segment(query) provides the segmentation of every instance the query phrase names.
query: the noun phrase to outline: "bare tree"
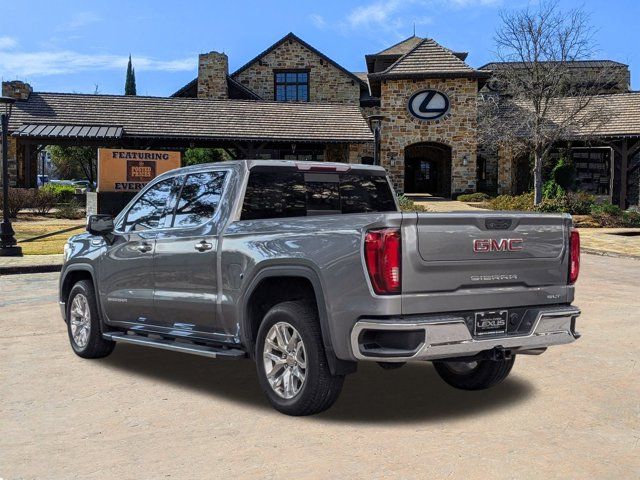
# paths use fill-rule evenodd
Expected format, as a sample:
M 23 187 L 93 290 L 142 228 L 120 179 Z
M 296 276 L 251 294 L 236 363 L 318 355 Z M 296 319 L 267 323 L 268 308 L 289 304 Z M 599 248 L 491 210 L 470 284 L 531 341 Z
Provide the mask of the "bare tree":
M 576 69 L 575 61 L 591 58 L 594 52 L 593 34 L 588 15 L 580 8 L 567 11 L 559 11 L 556 0 L 543 1 L 534 9 L 528 8 L 517 11 L 505 11 L 501 13 L 502 25 L 495 35 L 499 64 L 489 85 L 490 93 L 483 95 L 480 104 L 480 137 L 485 144 L 509 148 L 513 154 L 529 153 L 533 158 L 533 174 L 536 205 L 542 201 L 543 166 L 554 146 L 560 141 L 575 138 L 588 138 L 607 119 L 601 109 L 593 108 L 594 97 L 610 88 L 611 72 L 605 64 L 595 64 L 590 69 Z

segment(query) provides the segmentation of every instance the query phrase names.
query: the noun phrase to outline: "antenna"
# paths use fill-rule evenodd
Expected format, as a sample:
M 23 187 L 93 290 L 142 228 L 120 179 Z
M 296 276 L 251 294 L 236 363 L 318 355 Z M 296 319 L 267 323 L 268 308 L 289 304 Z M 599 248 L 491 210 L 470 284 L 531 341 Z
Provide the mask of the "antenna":
M 413 35 L 415 38 L 416 34 L 416 24 L 414 20 L 413 25 Z

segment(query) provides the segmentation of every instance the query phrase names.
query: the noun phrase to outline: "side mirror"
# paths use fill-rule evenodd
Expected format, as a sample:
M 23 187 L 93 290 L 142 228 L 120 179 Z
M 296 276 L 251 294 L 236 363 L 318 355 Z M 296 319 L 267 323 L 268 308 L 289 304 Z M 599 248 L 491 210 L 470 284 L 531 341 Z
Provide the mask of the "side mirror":
M 86 230 L 93 235 L 102 236 L 108 235 L 113 232 L 114 228 L 113 218 L 109 215 L 103 214 L 97 215 L 89 215 L 87 221 L 87 225 Z

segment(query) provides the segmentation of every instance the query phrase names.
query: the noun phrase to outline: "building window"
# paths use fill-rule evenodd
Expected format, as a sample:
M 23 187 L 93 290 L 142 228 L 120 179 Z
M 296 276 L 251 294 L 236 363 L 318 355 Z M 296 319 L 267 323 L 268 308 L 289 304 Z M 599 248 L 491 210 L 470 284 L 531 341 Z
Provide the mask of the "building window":
M 280 101 L 292 101 L 309 102 L 309 71 L 284 71 L 282 72 L 275 72 L 275 100 Z

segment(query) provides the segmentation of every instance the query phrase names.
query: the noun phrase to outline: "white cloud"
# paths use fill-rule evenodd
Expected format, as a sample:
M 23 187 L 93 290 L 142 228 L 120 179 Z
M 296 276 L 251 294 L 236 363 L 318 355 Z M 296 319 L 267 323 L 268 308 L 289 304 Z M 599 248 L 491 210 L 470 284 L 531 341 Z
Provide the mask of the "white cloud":
M 4 50 L 14 48 L 17 44 L 17 40 L 14 38 L 7 36 L 1 36 L 0 39 L 0 50 Z
M 18 77 L 69 74 L 92 70 L 126 70 L 128 55 L 123 56 L 108 54 L 101 54 L 93 55 L 64 50 L 66 51 L 8 52 L 0 53 L 0 69 L 5 77 Z M 187 58 L 171 60 L 161 60 L 145 57 L 133 57 L 133 63 L 136 71 L 162 71 L 173 72 L 194 70 L 197 65 L 196 56 Z
M 313 13 L 309 17 L 314 25 L 318 28 L 323 28 L 327 25 L 326 24 L 324 17 L 318 14 Z
M 398 0 L 379 1 L 374 3 L 357 7 L 347 16 L 347 23 L 352 27 L 368 26 L 378 24 L 386 24 L 393 19 L 390 17 L 402 6 L 402 2 Z
M 100 21 L 102 20 L 98 15 L 92 12 L 80 12 L 73 15 L 67 24 L 66 23 L 66 28 L 74 29 L 78 29 Z

